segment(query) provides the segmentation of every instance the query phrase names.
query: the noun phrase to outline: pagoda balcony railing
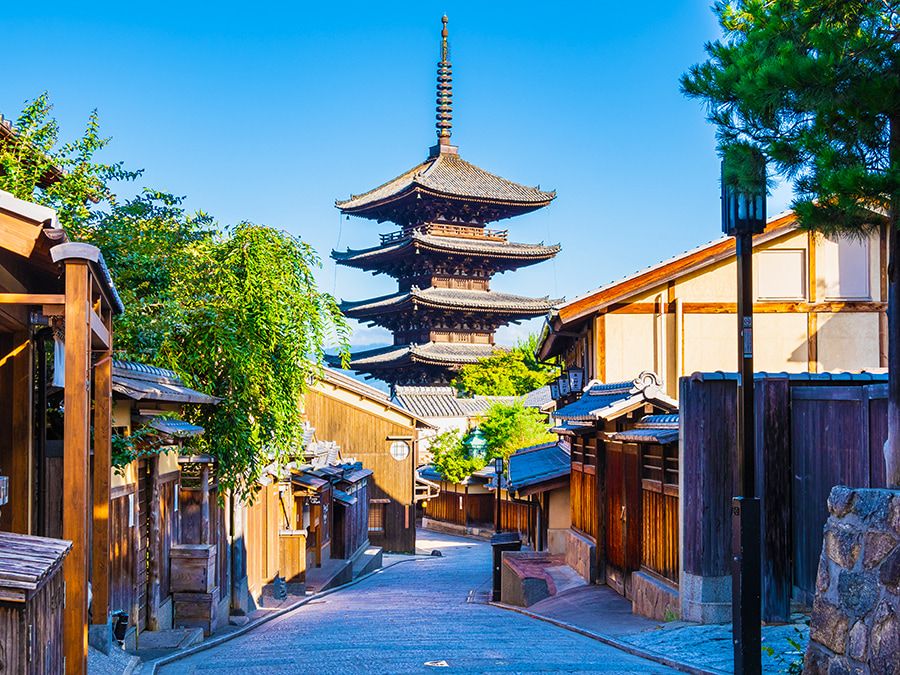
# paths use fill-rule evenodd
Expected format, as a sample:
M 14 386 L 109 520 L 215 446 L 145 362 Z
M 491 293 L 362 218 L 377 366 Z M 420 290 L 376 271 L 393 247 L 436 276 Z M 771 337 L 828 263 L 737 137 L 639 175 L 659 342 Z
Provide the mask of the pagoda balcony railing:
M 508 241 L 508 230 L 501 230 L 478 227 L 479 226 L 454 225 L 439 223 L 431 223 L 401 230 L 381 235 L 381 241 L 382 245 L 393 243 L 407 238 L 415 233 L 449 237 L 493 241 Z

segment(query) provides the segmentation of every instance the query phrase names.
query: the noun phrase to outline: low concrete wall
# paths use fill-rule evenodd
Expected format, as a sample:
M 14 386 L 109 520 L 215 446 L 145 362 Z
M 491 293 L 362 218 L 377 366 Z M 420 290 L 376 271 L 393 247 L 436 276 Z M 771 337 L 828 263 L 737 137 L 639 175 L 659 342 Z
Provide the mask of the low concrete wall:
M 596 547 L 593 541 L 573 530 L 569 529 L 566 533 L 565 554 L 565 562 L 589 583 L 593 583 L 597 580 Z
M 854 489 L 839 486 L 832 489 L 828 502 L 830 516 L 826 524 L 810 627 L 810 640 L 805 657 L 804 672 L 814 675 L 829 673 L 856 673 L 863 675 L 900 672 L 900 490 Z
M 502 556 L 501 573 L 501 601 L 506 604 L 527 607 L 549 597 L 555 593 L 555 588 L 552 581 L 547 574 L 540 569 L 541 565 L 551 562 L 551 558 L 546 552 L 504 552 Z
M 557 529 L 548 529 L 548 549 L 551 554 L 558 555 L 565 555 L 566 549 L 566 543 L 568 536 L 569 528 L 559 528 Z
M 678 590 L 675 586 L 650 574 L 638 571 L 631 574 L 632 612 L 659 621 L 667 621 L 680 618 L 680 606 Z
M 422 527 L 433 531 L 451 534 L 474 536 L 486 539 L 490 539 L 494 532 L 492 528 L 467 527 L 460 525 L 423 517 L 422 522 Z

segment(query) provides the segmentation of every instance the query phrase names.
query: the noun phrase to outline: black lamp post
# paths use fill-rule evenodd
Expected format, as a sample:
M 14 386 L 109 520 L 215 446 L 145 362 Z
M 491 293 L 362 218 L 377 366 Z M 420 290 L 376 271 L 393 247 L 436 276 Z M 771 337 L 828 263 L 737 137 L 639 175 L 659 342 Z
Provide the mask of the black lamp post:
M 753 331 L 752 236 L 764 232 L 766 220 L 766 180 L 765 159 L 760 151 L 748 145 L 738 144 L 725 149 L 722 165 L 722 225 L 724 233 L 736 238 L 738 301 L 737 305 L 738 323 L 737 454 L 740 473 L 740 485 L 732 503 L 733 584 L 732 589 L 734 664 L 735 673 L 739 675 L 755 675 L 761 672 L 761 542 L 760 501 L 756 493 L 755 466 Z
M 504 465 L 504 461 L 502 456 L 499 456 L 494 459 L 494 464 L 496 483 L 496 502 L 495 525 L 495 533 L 499 533 L 502 529 L 501 512 L 501 481 Z

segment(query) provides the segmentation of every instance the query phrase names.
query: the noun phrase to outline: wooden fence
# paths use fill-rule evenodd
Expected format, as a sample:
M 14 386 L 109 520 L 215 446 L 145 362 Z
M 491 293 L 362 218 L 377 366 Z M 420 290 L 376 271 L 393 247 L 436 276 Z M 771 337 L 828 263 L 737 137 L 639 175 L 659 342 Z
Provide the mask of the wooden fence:
M 464 486 L 442 481 L 440 495 L 429 500 L 425 509 L 425 514 L 429 519 L 467 527 L 493 528 L 496 518 L 496 493 L 468 493 Z M 534 530 L 532 507 L 528 504 L 512 501 L 504 490 L 502 494 L 501 519 L 501 526 L 503 530 L 520 532 L 531 543 L 534 539 Z
M 877 375 L 758 375 L 755 382 L 757 491 L 761 500 L 763 536 L 763 619 L 778 622 L 789 619 L 792 599 L 809 606 L 815 591 L 815 579 L 827 509 L 827 498 L 832 486 L 841 484 L 856 487 L 884 487 L 885 473 L 881 449 L 886 438 L 886 386 Z M 690 575 L 721 578 L 731 574 L 731 500 L 737 484 L 735 425 L 736 379 L 729 374 L 696 374 L 681 380 L 683 495 L 683 570 Z

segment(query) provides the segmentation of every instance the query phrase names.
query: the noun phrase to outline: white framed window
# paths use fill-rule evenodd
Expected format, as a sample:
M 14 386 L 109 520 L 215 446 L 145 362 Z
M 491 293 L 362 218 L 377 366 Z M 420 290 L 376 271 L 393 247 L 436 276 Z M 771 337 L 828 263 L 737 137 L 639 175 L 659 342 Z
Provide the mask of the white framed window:
M 396 440 L 391 443 L 390 452 L 392 458 L 398 461 L 403 461 L 410 455 L 410 444 L 406 441 L 400 440 Z
M 868 237 L 860 239 L 843 235 L 836 235 L 829 237 L 823 237 L 821 241 L 822 260 L 821 265 L 821 274 L 825 283 L 825 300 L 871 300 L 870 269 L 870 241 Z
M 805 249 L 771 249 L 762 251 L 755 256 L 754 264 L 756 292 L 756 298 L 762 301 L 791 300 L 805 300 L 807 296 L 807 284 L 806 253 Z

